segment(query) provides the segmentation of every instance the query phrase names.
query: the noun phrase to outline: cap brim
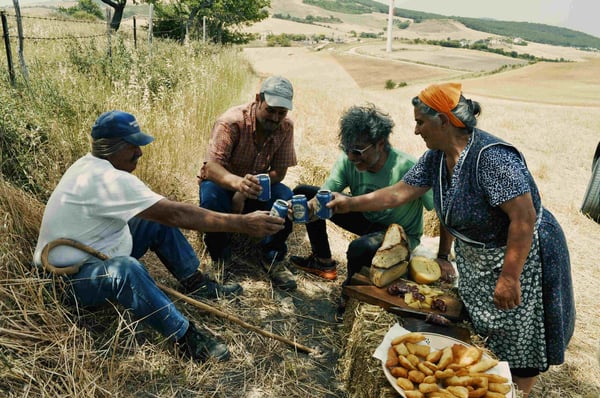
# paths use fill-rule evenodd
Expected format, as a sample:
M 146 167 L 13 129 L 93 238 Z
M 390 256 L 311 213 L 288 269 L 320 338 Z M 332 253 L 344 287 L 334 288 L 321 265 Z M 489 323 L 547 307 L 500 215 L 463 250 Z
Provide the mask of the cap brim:
M 266 103 L 271 107 L 282 107 L 292 111 L 293 108 L 292 101 L 288 99 L 278 96 L 266 93 L 264 93 Z
M 139 146 L 144 146 L 154 141 L 154 137 L 142 132 L 131 134 L 129 135 L 121 138 L 127 142 L 134 145 Z

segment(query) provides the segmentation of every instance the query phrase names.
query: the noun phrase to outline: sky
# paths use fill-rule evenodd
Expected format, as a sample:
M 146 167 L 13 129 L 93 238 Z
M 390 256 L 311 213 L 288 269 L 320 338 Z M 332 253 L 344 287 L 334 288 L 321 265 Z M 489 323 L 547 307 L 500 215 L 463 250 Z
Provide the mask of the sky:
M 491 18 L 499 20 L 513 21 L 534 22 L 563 27 L 590 34 L 600 38 L 600 0 L 595 0 L 394 0 L 395 7 L 435 13 L 450 16 L 456 16 L 482 18 Z M 44 0 L 19 0 L 21 5 L 44 2 Z M 12 0 L 0 0 L 0 6 L 12 5 Z M 389 0 L 376 0 L 382 3 L 389 4 Z
M 596 0 L 451 0 L 394 0 L 394 7 L 436 13 L 449 16 L 456 16 L 482 18 L 490 18 L 509 21 L 533 22 L 568 28 L 589 34 L 600 38 L 600 1 Z M 383 3 L 390 4 L 385 0 L 376 0 Z

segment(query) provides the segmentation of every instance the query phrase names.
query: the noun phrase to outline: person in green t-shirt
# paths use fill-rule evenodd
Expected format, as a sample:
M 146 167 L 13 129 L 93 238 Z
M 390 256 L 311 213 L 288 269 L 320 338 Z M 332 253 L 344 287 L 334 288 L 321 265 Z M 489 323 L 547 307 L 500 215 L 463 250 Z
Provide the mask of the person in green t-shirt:
M 341 116 L 339 133 L 340 147 L 343 152 L 336 161 L 325 183 L 320 187 L 309 185 L 299 185 L 293 191 L 295 195 L 304 193 L 309 201 L 310 214 L 315 214 L 316 204 L 316 195 L 319 190 L 329 190 L 333 192 L 342 192 L 348 188 L 351 196 L 362 195 L 392 185 L 401 180 L 404 175 L 416 162 L 415 157 L 391 147 L 389 140 L 394 124 L 390 116 L 371 104 L 363 106 L 352 106 Z M 335 214 L 329 219 L 335 224 L 359 236 L 349 244 L 347 252 L 347 276 L 343 286 L 349 283 L 353 274 L 359 271 L 362 266 L 368 266 L 382 242 L 387 228 L 392 222 L 401 225 L 407 234 L 411 250 L 419 245 L 423 230 L 423 207 L 430 211 L 433 207 L 433 198 L 430 190 L 428 193 L 416 200 L 400 207 L 374 212 L 354 212 L 343 214 Z M 328 240 L 325 220 L 314 217 L 306 225 L 312 251 L 309 257 L 291 256 L 290 260 L 297 268 L 328 280 L 335 280 L 337 276 L 337 263 L 333 260 Z M 345 307 L 346 298 L 342 296 L 337 312 L 340 317 Z

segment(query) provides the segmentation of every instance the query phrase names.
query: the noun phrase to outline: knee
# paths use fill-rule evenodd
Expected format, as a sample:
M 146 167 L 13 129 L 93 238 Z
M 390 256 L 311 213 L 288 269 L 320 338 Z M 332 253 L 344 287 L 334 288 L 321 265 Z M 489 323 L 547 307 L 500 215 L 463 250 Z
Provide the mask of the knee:
M 364 241 L 365 240 L 358 239 L 354 239 L 349 245 L 347 251 L 347 257 L 348 259 L 357 258 L 361 258 L 367 252 L 369 247 L 368 246 Z
M 271 191 L 272 189 L 271 195 L 272 199 L 278 199 L 289 200 L 292 198 L 293 194 L 292 190 L 287 186 L 284 184 L 280 183 L 276 183 L 271 186 Z
M 111 259 L 110 263 L 105 265 L 106 274 L 114 280 L 129 281 L 150 278 L 147 270 L 136 258 L 129 256 L 119 256 Z
M 231 198 L 225 190 L 211 181 L 203 181 L 200 186 L 199 190 L 200 202 L 200 207 L 221 212 L 229 212 L 231 209 Z

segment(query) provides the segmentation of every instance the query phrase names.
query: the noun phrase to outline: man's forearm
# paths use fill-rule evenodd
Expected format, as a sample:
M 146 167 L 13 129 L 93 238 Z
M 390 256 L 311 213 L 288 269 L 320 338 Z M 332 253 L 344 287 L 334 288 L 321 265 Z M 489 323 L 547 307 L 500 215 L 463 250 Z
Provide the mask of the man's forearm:
M 223 188 L 228 190 L 235 191 L 239 191 L 240 182 L 243 178 L 232 173 L 231 173 L 221 165 L 213 161 L 203 163 L 205 164 L 202 167 L 199 175 L 202 180 L 206 180 L 211 181 Z
M 174 227 L 199 231 L 200 232 L 246 232 L 245 220 L 241 215 L 216 212 L 212 211 L 187 203 L 182 203 L 164 199 L 139 214 L 140 217 Z

